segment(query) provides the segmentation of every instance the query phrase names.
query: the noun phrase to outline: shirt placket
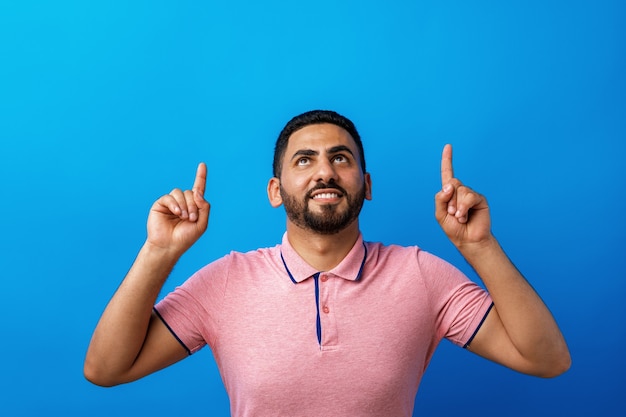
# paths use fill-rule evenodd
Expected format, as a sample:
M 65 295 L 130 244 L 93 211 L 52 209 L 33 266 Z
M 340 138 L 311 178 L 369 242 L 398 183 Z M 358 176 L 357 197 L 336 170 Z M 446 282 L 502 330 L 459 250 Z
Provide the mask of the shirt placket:
M 335 349 L 338 345 L 338 336 L 336 314 L 336 306 L 335 288 L 337 278 L 325 272 L 318 273 L 316 288 L 318 292 L 317 300 L 318 306 L 318 323 L 320 350 L 330 350 Z

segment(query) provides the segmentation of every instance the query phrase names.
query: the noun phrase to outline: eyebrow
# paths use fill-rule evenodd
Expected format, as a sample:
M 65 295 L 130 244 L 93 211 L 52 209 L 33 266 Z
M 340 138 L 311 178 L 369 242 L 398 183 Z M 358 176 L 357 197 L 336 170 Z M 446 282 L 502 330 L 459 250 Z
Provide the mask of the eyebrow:
M 328 154 L 335 154 L 341 152 L 346 152 L 355 157 L 351 149 L 344 145 L 338 145 L 330 148 L 327 151 Z M 315 156 L 319 155 L 319 152 L 314 150 L 308 149 L 302 149 L 295 152 L 291 159 L 292 160 L 300 156 Z
M 340 145 L 332 147 L 331 148 L 327 150 L 329 154 L 333 154 L 341 152 L 346 152 L 353 156 L 354 158 L 354 155 L 351 149 L 344 145 Z
M 298 157 L 301 156 L 314 156 L 319 154 L 318 152 L 310 149 L 303 149 L 296 151 L 292 157 L 291 156 L 291 160 L 293 160 Z

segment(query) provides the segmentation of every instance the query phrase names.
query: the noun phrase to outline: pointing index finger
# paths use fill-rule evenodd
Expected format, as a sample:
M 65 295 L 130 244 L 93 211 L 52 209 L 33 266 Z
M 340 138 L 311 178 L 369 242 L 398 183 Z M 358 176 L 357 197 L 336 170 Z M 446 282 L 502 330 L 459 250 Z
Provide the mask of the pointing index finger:
M 441 163 L 441 176 L 442 186 L 446 185 L 448 182 L 454 178 L 454 175 L 452 163 L 452 147 L 450 144 L 446 144 L 443 149 Z
M 204 196 L 206 184 L 207 170 L 206 164 L 202 161 L 198 166 L 195 179 L 192 190 L 197 192 L 200 196 Z

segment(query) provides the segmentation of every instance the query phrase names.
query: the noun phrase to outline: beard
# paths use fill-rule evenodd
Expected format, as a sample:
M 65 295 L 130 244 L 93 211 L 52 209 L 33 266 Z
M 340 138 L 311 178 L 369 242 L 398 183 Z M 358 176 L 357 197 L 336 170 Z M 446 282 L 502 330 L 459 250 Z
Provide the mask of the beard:
M 302 228 L 307 229 L 320 234 L 329 235 L 338 233 L 358 218 L 365 199 L 365 183 L 361 188 L 354 196 L 350 195 L 342 188 L 335 184 L 332 183 L 328 184 L 319 184 L 307 192 L 303 200 L 299 201 L 296 197 L 289 194 L 280 185 L 280 193 L 287 216 L 293 223 Z M 337 205 L 329 204 L 320 206 L 322 212 L 312 212 L 309 207 L 309 202 L 311 199 L 311 194 L 318 189 L 336 189 L 346 198 L 348 205 L 347 209 L 341 210 Z

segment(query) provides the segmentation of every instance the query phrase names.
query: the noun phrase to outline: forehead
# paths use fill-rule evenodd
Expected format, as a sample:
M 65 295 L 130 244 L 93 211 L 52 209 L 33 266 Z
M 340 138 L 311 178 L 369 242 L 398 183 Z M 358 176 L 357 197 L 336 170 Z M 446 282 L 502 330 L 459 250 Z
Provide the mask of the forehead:
M 356 143 L 350 134 L 344 129 L 336 125 L 327 123 L 315 124 L 306 126 L 293 133 L 289 139 L 287 149 L 287 157 L 289 157 L 299 150 L 304 149 L 321 150 L 339 145 L 347 146 L 350 149 L 357 155 L 358 151 Z

